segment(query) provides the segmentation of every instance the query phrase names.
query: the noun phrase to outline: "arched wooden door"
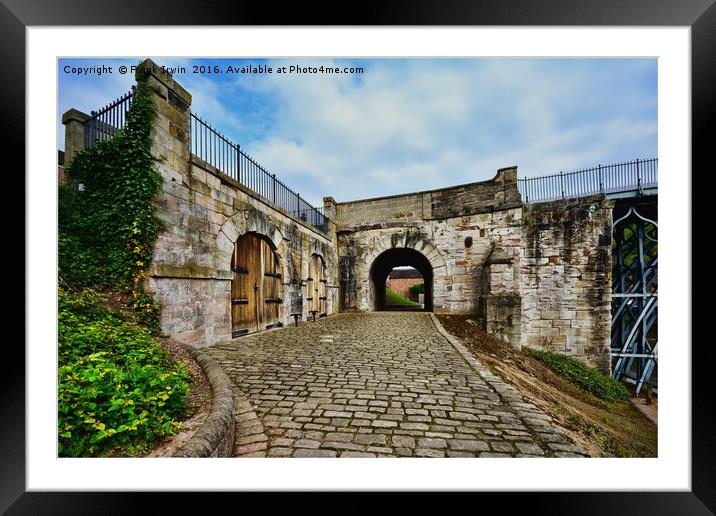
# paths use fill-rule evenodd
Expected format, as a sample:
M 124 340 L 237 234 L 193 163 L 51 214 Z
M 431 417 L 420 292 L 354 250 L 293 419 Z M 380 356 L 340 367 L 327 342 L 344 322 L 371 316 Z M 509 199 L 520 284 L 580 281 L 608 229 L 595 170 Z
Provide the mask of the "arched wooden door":
M 237 240 L 232 260 L 232 274 L 233 272 L 231 301 L 232 313 L 232 336 L 237 336 L 283 325 L 279 321 L 279 306 L 282 302 L 280 287 L 281 276 L 278 256 L 269 244 L 267 240 L 254 233 L 247 233 Z
M 315 312 L 321 316 L 327 315 L 327 283 L 325 275 L 325 266 L 321 256 L 314 254 L 311 258 L 309 266 L 309 276 L 307 279 L 307 299 L 309 308 L 309 312 Z

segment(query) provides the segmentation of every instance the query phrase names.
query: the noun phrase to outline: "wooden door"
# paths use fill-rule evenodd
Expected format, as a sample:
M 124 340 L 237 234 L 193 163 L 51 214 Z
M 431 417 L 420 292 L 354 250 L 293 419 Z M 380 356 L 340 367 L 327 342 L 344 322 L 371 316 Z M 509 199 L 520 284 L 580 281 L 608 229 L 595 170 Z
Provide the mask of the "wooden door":
M 261 291 L 261 296 L 263 305 L 261 326 L 266 329 L 281 326 L 279 315 L 279 307 L 282 302 L 280 290 L 281 275 L 279 271 L 279 263 L 276 254 L 266 241 L 262 241 L 262 261 L 263 283 Z
M 237 239 L 233 256 L 231 269 L 233 274 L 231 295 L 232 333 L 234 337 L 280 325 L 278 309 L 280 302 L 280 277 L 277 256 L 266 240 L 253 233 L 249 233 Z
M 314 311 L 318 314 L 326 314 L 326 285 L 323 260 L 319 255 L 314 254 L 311 257 L 309 265 L 309 277 L 307 280 L 307 299 L 309 308 L 309 312 Z

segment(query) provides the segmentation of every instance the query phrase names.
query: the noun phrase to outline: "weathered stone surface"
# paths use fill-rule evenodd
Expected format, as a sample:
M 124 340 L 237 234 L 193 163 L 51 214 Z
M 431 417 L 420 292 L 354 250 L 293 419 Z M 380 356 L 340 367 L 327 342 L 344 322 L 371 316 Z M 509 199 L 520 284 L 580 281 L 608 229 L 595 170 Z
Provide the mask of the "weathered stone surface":
M 570 355 L 606 372 L 610 366 L 611 298 L 611 240 L 612 204 L 599 197 L 569 201 L 533 204 L 525 212 L 525 222 L 523 226 L 523 255 L 519 272 L 522 301 L 522 345 Z

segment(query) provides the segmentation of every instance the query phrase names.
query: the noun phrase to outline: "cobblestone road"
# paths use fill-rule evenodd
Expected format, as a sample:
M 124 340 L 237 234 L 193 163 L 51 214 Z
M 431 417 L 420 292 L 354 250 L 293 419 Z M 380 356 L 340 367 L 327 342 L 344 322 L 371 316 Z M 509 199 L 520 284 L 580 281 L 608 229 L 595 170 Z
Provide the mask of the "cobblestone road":
M 226 370 L 243 398 L 237 405 L 237 432 L 234 453 L 238 456 L 301 457 L 439 457 L 580 456 L 584 452 L 572 444 L 560 429 L 552 425 L 549 417 L 527 401 L 512 387 L 493 375 L 456 343 L 452 344 L 438 329 L 430 313 L 379 312 L 375 313 L 348 313 L 237 339 L 206 349 Z

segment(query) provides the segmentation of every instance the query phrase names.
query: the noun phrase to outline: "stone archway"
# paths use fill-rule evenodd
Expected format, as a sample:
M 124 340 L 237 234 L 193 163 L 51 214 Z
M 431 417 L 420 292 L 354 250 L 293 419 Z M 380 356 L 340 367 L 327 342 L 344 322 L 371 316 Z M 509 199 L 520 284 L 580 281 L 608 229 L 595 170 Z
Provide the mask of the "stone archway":
M 276 224 L 266 215 L 255 209 L 238 210 L 223 224 L 216 237 L 216 250 L 213 268 L 230 273 L 232 256 L 234 251 L 234 245 L 239 237 L 247 233 L 255 233 L 263 236 L 271 242 L 274 248 L 282 259 L 284 270 L 286 266 L 284 238 Z M 231 278 L 229 273 L 226 278 Z
M 389 273 L 390 269 L 385 270 L 389 264 L 404 261 L 403 265 L 410 265 L 419 270 L 430 287 L 430 292 L 426 294 L 426 311 L 432 311 L 435 305 L 436 286 L 448 284 L 446 260 L 425 235 L 409 229 L 383 236 L 374 240 L 372 244 L 363 255 L 357 264 L 356 270 L 358 277 L 363 285 L 360 302 L 361 309 L 368 310 L 375 310 L 380 309 L 381 296 L 384 296 L 384 288 L 385 284 L 383 276 Z M 382 286 L 375 286 L 382 281 Z
M 224 279 L 230 279 L 232 295 L 229 300 L 228 315 L 232 325 L 232 337 L 247 333 L 244 328 L 234 327 L 238 319 L 243 319 L 234 304 L 247 297 L 236 288 L 237 278 L 237 269 L 244 269 L 243 263 L 237 268 L 237 245 L 247 237 L 255 236 L 257 241 L 264 241 L 276 258 L 272 269 L 267 272 L 262 269 L 259 280 L 264 284 L 267 278 L 272 278 L 273 286 L 261 295 L 261 307 L 265 303 L 273 303 L 271 314 L 267 315 L 260 311 L 256 317 L 257 331 L 281 325 L 288 315 L 289 309 L 284 301 L 283 279 L 288 277 L 287 245 L 283 236 L 275 223 L 261 211 L 250 209 L 236 211 L 222 226 L 216 237 L 216 250 L 214 256 L 214 266 Z M 267 324 L 260 325 L 266 318 Z M 248 331 L 254 331 L 253 327 Z M 250 300 L 247 304 L 251 306 Z
M 370 270 L 370 284 L 371 306 L 373 310 L 380 311 L 387 309 L 386 296 L 386 281 L 393 268 L 399 266 L 410 266 L 417 270 L 421 273 L 425 287 L 424 311 L 433 311 L 433 268 L 425 256 L 411 248 L 401 247 L 403 248 L 392 248 L 383 252 L 374 260 Z

